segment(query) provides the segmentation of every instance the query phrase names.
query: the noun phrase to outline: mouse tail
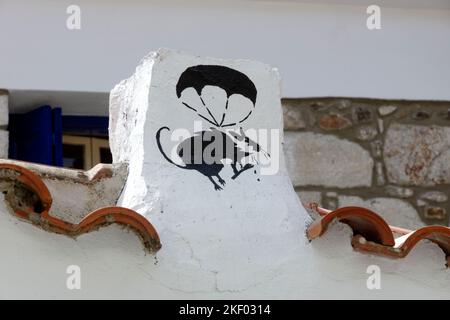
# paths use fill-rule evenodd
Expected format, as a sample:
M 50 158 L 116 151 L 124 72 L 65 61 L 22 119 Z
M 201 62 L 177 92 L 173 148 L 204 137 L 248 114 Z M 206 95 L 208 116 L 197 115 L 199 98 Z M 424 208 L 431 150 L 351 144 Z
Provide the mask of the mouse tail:
M 159 151 L 168 162 L 180 168 L 185 169 L 187 167 L 176 164 L 165 152 L 161 144 L 160 138 L 161 134 L 162 131 L 165 130 L 170 131 L 170 128 L 166 127 L 162 127 L 157 131 L 156 135 L 156 139 Z

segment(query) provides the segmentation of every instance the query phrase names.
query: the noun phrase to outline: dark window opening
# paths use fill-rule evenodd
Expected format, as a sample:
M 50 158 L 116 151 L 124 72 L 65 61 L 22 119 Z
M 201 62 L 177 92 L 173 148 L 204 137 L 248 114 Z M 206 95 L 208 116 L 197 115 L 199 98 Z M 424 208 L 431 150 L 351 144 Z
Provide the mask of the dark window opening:
M 69 168 L 80 169 L 84 169 L 85 167 L 85 163 L 84 158 L 85 150 L 84 146 L 80 145 L 77 145 L 63 144 L 63 167 Z

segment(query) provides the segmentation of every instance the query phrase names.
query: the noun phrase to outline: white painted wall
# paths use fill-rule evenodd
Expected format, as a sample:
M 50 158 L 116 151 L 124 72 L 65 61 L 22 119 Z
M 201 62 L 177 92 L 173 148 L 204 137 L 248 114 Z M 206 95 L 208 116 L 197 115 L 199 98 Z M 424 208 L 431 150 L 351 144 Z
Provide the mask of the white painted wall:
M 304 243 L 304 254 L 301 259 L 293 260 L 270 270 L 270 276 L 255 286 L 233 292 L 214 287 L 214 282 L 207 272 L 200 278 L 192 278 L 193 270 L 200 271 L 202 261 L 192 262 L 191 270 L 180 270 L 159 268 L 160 258 L 145 254 L 137 237 L 132 233 L 114 225 L 79 237 L 76 241 L 64 236 L 45 232 L 25 222 L 20 222 L 8 212 L 4 205 L 4 201 L 0 201 L 0 250 L 3 262 L 0 266 L 0 299 L 90 299 L 95 298 L 174 299 L 211 299 L 306 298 L 327 299 L 336 298 L 381 299 L 398 298 L 448 299 L 449 271 L 445 272 L 443 253 L 434 245 L 424 243 L 417 247 L 406 259 L 397 261 L 360 254 L 352 251 L 350 244 L 350 229 L 342 225 L 334 225 L 326 236 L 310 244 Z M 369 276 L 366 272 L 367 266 L 373 264 L 380 266 L 382 273 L 382 290 L 367 290 L 366 282 Z M 69 290 L 65 284 L 69 276 L 66 272 L 69 265 L 78 265 L 81 269 L 81 290 Z M 178 255 L 180 261 L 191 261 L 191 252 L 185 250 L 186 246 L 162 248 L 171 254 Z M 246 267 L 244 263 L 236 266 L 236 277 L 239 277 L 240 269 Z
M 159 259 L 145 254 L 137 237 L 132 233 L 113 225 L 101 230 L 79 237 L 76 241 L 62 235 L 50 234 L 24 222 L 20 222 L 5 209 L 4 202 L 0 200 L 0 250 L 3 262 L 0 266 L 0 298 L 68 299 L 111 298 L 158 299 L 178 298 L 182 299 L 271 298 L 275 299 L 290 298 L 314 298 L 319 299 L 336 298 L 381 299 L 398 298 L 448 299 L 449 271 L 445 272 L 443 253 L 434 245 L 424 243 L 417 247 L 406 259 L 397 261 L 360 254 L 352 251 L 350 244 L 350 230 L 344 226 L 334 225 L 326 236 L 310 244 L 305 244 L 303 257 L 270 270 L 271 274 L 258 285 L 234 292 L 219 290 L 206 272 L 202 278 L 191 278 L 192 271 L 181 270 L 177 277 L 176 270 L 158 268 Z M 370 264 L 380 265 L 382 290 L 368 290 L 365 284 L 369 275 L 365 271 Z M 69 290 L 65 285 L 69 276 L 66 272 L 69 265 L 78 265 L 81 269 L 81 290 Z M 177 247 L 161 249 L 169 250 L 181 260 L 190 261 L 190 252 Z M 245 268 L 245 264 L 236 265 L 236 278 L 240 268 Z M 202 271 L 195 263 L 191 269 Z
M 0 88 L 34 90 L 108 92 L 118 80 L 125 78 L 134 70 L 135 63 L 148 52 L 159 47 L 169 47 L 203 55 L 256 59 L 279 67 L 283 80 L 283 97 L 342 96 L 409 99 L 450 99 L 450 40 L 450 6 L 447 1 L 382 1 L 382 31 L 369 31 L 365 26 L 367 1 L 274 1 L 270 0 L 240 1 L 99 1 L 95 2 L 82 0 L 76 2 L 82 8 L 82 31 L 70 31 L 66 29 L 66 8 L 73 1 L 33 1 L 1 0 L 0 5 Z

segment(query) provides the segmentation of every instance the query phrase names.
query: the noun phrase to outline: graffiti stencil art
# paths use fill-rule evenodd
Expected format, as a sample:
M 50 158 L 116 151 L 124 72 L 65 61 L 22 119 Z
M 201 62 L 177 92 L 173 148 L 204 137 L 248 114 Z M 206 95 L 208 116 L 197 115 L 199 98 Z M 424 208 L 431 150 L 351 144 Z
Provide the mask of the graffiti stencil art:
M 262 152 L 268 158 L 268 153 L 263 150 L 258 143 L 249 138 L 245 133 L 241 125 L 250 117 L 256 105 L 257 97 L 257 89 L 248 76 L 234 69 L 217 65 L 198 65 L 187 68 L 179 77 L 176 87 L 176 94 L 182 105 L 196 113 L 202 119 L 212 126 L 207 130 L 200 131 L 178 144 L 176 152 L 182 163 L 174 161 L 165 150 L 161 143 L 161 132 L 170 130 L 168 126 L 161 127 L 156 134 L 157 145 L 161 153 L 166 160 L 179 168 L 196 171 L 207 177 L 216 190 L 222 190 L 226 183 L 220 174 L 225 165 L 229 164 L 233 171 L 232 180 L 236 179 L 244 172 L 253 168 L 258 162 L 255 155 Z M 238 127 L 237 130 L 230 129 Z

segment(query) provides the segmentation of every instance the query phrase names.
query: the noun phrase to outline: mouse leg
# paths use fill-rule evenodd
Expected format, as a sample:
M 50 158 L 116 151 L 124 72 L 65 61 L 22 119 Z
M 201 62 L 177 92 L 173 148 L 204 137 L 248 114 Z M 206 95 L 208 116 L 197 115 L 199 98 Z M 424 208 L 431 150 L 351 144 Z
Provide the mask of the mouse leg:
M 232 163 L 231 162 L 232 171 L 233 169 L 234 176 L 238 175 L 239 173 L 237 169 L 236 162 Z
M 223 189 L 221 186 L 216 183 L 212 177 L 213 176 L 208 176 L 208 179 L 213 183 L 215 190 L 217 190 L 218 191 Z
M 219 183 L 223 186 L 225 185 L 225 180 L 222 179 L 218 173 L 216 176 L 218 179 Z
M 247 163 L 243 168 L 232 176 L 232 178 L 233 180 L 237 178 L 239 175 L 245 171 L 250 169 L 254 167 L 254 165 L 252 164 Z

